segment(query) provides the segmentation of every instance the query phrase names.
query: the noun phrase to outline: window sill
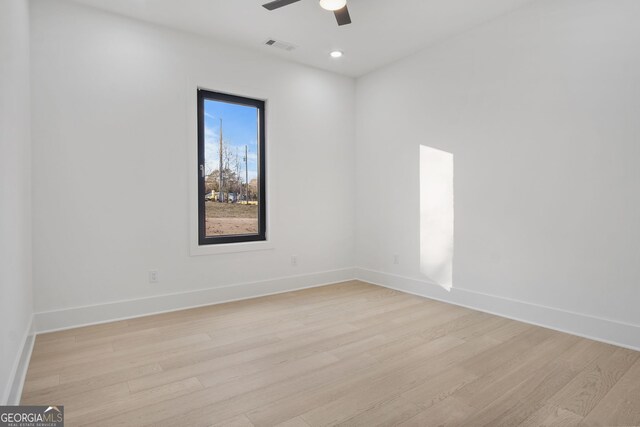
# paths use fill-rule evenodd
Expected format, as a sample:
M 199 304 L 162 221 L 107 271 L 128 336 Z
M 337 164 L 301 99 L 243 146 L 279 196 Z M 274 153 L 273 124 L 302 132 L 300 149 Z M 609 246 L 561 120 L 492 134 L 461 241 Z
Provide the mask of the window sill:
M 246 252 L 273 250 L 274 246 L 273 241 L 265 241 L 248 242 L 236 243 L 231 243 L 215 245 L 192 245 L 190 252 L 190 256 L 202 256 Z

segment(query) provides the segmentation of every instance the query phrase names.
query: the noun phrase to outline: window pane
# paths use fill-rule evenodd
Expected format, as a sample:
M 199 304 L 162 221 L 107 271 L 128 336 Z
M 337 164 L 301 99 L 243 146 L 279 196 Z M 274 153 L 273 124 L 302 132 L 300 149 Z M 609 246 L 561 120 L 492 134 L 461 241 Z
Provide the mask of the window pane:
M 203 107 L 204 121 L 204 196 L 204 205 L 205 237 L 237 236 L 256 235 L 260 233 L 259 208 L 260 196 L 259 151 L 260 111 L 257 107 L 218 100 L 205 98 Z

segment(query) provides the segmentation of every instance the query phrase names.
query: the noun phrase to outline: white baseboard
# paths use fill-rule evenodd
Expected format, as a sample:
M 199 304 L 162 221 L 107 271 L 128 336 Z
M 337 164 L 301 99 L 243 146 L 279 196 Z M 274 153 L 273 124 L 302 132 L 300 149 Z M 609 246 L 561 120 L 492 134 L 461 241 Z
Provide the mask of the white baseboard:
M 508 298 L 455 288 L 448 291 L 433 283 L 418 279 L 405 277 L 363 268 L 347 268 L 338 270 L 286 277 L 214 288 L 121 301 L 36 313 L 34 317 L 34 332 L 43 333 L 185 309 L 246 299 L 332 284 L 355 279 L 440 301 L 461 306 L 591 339 L 640 351 L 640 325 L 636 325 L 548 307 Z M 28 343 L 28 335 L 25 339 L 25 350 L 32 344 Z
M 455 288 L 448 291 L 433 283 L 412 278 L 361 268 L 355 268 L 355 277 L 359 280 L 404 292 L 465 307 L 532 324 L 586 338 L 640 351 L 640 326 L 626 323 L 529 303 L 522 301 Z
M 37 333 L 50 332 L 138 317 L 167 312 L 246 299 L 332 284 L 354 279 L 354 271 L 351 267 L 344 269 L 272 279 L 268 280 L 220 287 L 113 302 L 37 313 L 35 315 L 35 329 Z
M 20 352 L 17 355 L 14 364 L 2 401 L 1 405 L 19 405 L 23 387 L 27 372 L 35 339 L 35 335 L 33 329 L 34 317 L 32 316 L 23 338 Z

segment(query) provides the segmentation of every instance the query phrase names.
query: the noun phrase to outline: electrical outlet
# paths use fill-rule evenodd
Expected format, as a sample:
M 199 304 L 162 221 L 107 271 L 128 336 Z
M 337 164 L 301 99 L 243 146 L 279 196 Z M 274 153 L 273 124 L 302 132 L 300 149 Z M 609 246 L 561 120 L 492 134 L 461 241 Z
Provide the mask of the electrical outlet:
M 149 281 L 149 283 L 158 283 L 159 279 L 158 278 L 158 271 L 156 270 L 152 270 L 150 271 L 149 272 L 149 277 L 148 275 Z
M 396 265 L 400 264 L 400 262 L 399 255 L 395 254 L 393 258 L 393 263 Z
M 294 268 L 295 267 L 298 265 L 298 259 L 296 255 L 292 255 L 291 258 L 291 264 Z

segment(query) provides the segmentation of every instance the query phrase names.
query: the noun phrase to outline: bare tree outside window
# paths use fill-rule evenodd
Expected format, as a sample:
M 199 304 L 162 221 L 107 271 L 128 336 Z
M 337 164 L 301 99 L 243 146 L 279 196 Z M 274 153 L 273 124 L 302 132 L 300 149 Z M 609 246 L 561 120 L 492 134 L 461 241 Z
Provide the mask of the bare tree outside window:
M 201 90 L 198 92 L 199 136 L 199 190 L 200 244 L 212 244 L 242 242 L 266 239 L 265 177 L 264 140 L 264 101 Z

